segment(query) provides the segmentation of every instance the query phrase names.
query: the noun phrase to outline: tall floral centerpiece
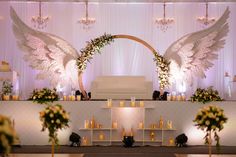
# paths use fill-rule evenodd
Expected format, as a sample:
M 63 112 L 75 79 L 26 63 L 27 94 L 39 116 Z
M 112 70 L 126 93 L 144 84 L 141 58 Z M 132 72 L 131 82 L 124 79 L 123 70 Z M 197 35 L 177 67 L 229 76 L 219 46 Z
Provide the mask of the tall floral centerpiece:
M 53 143 L 52 144 L 52 157 L 54 156 L 54 144 L 58 144 L 59 142 L 57 135 L 58 130 L 64 129 L 68 127 L 69 127 L 69 114 L 65 111 L 61 105 L 57 104 L 56 105 L 52 105 L 48 106 L 42 111 L 40 113 L 40 120 L 42 123 L 42 131 L 48 130 L 49 134 L 49 142 Z
M 59 99 L 59 97 L 57 93 L 56 94 L 56 89 L 51 89 L 53 90 L 46 88 L 42 88 L 44 89 L 37 89 L 33 90 L 33 91 L 29 99 L 29 100 L 33 100 L 31 101 L 41 104 L 48 104 L 53 102 L 54 101 L 60 100 Z
M 224 110 L 219 107 L 212 105 L 209 106 L 206 106 L 199 110 L 194 120 L 193 120 L 196 126 L 200 129 L 206 132 L 206 134 L 204 138 L 205 140 L 205 144 L 208 144 L 209 146 L 209 156 L 211 156 L 211 151 L 212 137 L 211 139 L 212 134 L 214 134 L 214 138 L 216 142 L 216 146 L 218 147 L 220 143 L 219 142 L 220 138 L 217 132 L 219 132 L 224 128 L 222 124 L 226 123 L 228 118 L 224 115 Z
M 3 157 L 4 156 L 8 154 L 9 153 L 11 149 L 11 144 L 12 146 L 17 139 L 17 137 L 13 127 L 11 124 L 11 122 L 9 118 L 4 116 L 0 115 L 0 157 L 2 153 Z

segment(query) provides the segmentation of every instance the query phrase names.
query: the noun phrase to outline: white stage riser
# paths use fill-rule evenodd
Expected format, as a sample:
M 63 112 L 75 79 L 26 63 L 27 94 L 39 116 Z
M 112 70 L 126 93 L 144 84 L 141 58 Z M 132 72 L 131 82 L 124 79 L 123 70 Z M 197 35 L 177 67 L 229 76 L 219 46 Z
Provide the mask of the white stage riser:
M 173 125 L 177 130 L 174 135 L 174 137 L 180 133 L 184 133 L 189 137 L 188 144 L 191 145 L 203 145 L 204 143 L 203 136 L 204 138 L 204 133 L 196 128 L 192 122 L 199 108 L 205 105 L 199 103 L 183 102 L 146 101 L 144 106 L 154 106 L 154 109 L 146 109 L 142 115 L 135 115 L 135 109 L 124 109 L 129 111 L 129 117 L 132 124 L 136 119 L 137 125 L 144 115 L 146 125 L 149 125 L 151 123 L 158 123 L 160 116 L 162 116 L 164 120 L 173 120 Z M 43 110 L 43 105 L 35 104 L 29 101 L 0 101 L 0 114 L 8 116 L 15 120 L 16 126 L 16 130 L 21 140 L 21 145 L 48 145 L 48 137 L 47 132 L 41 132 L 41 123 L 39 119 L 39 111 Z M 72 131 L 78 133 L 82 135 L 90 133 L 84 131 L 80 132 L 79 129 L 84 127 L 84 119 L 91 119 L 93 115 L 96 121 L 103 125 L 105 127 L 109 127 L 111 123 L 111 110 L 102 108 L 104 106 L 106 106 L 106 101 L 84 101 L 76 102 L 63 101 L 59 102 L 56 102 L 62 104 L 65 109 L 70 113 L 70 128 L 59 133 L 60 144 L 69 144 L 68 138 Z M 221 145 L 236 146 L 236 141 L 232 139 L 236 139 L 236 127 L 235 123 L 236 119 L 236 102 L 230 101 L 223 102 L 218 102 L 210 103 L 218 105 L 224 109 L 226 115 L 229 119 L 223 131 L 220 132 L 221 141 Z M 119 106 L 119 101 L 113 101 L 114 106 Z M 136 139 L 140 137 L 138 137 L 140 133 L 135 132 Z M 120 114 L 122 120 L 122 116 L 127 116 L 127 111 L 124 115 Z M 130 102 L 126 102 L 126 106 L 128 106 Z M 137 128 L 137 126 L 133 126 L 131 127 Z M 118 123 L 118 126 L 122 125 Z M 143 110 L 139 108 L 138 110 Z

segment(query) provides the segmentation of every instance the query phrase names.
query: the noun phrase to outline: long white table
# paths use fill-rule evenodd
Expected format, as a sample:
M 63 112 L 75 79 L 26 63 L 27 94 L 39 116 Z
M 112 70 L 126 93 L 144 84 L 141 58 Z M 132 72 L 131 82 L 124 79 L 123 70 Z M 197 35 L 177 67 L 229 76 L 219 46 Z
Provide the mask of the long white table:
M 106 101 L 60 101 L 54 103 L 60 103 L 70 114 L 70 128 L 59 132 L 60 144 L 69 144 L 69 136 L 73 130 L 81 135 L 88 134 L 88 132 L 79 130 L 84 127 L 84 120 L 94 117 L 96 121 L 103 125 L 104 128 L 111 126 L 112 121 L 125 119 L 126 124 L 118 124 L 119 127 L 131 124 L 134 129 L 137 128 L 140 121 L 144 120 L 146 127 L 153 123 L 158 123 L 161 115 L 166 123 L 167 120 L 173 120 L 173 126 L 176 130 L 175 135 L 185 133 L 188 137 L 188 145 L 203 145 L 204 141 L 203 138 L 205 134 L 194 126 L 193 120 L 199 108 L 206 105 L 200 103 L 182 102 L 174 101 L 176 102 L 158 101 L 144 101 L 146 109 L 138 108 L 133 108 L 127 107 L 122 109 L 118 108 L 119 112 L 120 113 L 112 112 L 111 109 L 106 108 Z M 39 119 L 39 112 L 45 107 L 42 105 L 36 104 L 30 101 L 0 101 L 0 114 L 8 116 L 15 120 L 15 128 L 20 138 L 22 145 L 48 145 L 48 132 L 41 132 L 41 123 Z M 224 109 L 226 115 L 229 119 L 224 128 L 220 133 L 221 141 L 221 145 L 236 146 L 236 102 L 230 101 L 225 101 L 221 102 L 216 102 L 210 103 L 218 105 Z M 114 101 L 112 106 L 119 106 L 119 101 Z M 137 130 L 136 137 L 140 136 Z M 129 106 L 129 102 L 126 102 L 126 106 Z M 110 119 L 112 115 L 114 119 Z

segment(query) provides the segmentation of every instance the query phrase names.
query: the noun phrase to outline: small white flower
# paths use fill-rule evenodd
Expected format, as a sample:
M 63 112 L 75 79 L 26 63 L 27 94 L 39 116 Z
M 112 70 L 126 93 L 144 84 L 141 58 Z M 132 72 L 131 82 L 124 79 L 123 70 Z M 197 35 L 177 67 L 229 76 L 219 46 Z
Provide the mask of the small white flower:
M 49 116 L 52 118 L 55 116 L 51 113 Z
M 210 125 L 210 121 L 208 119 L 205 123 L 207 126 Z
M 57 119 L 56 122 L 58 124 L 60 124 L 61 123 L 59 119 Z

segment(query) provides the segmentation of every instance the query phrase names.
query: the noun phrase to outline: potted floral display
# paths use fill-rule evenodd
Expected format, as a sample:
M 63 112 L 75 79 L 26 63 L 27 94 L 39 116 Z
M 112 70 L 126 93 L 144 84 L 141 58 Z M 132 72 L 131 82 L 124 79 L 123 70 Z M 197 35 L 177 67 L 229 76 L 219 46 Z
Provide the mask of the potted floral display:
M 220 143 L 219 142 L 220 139 L 218 134 L 216 133 L 219 132 L 224 128 L 223 124 L 226 123 L 228 118 L 224 115 L 224 110 L 219 107 L 212 105 L 209 106 L 206 106 L 201 109 L 200 109 L 195 118 L 193 121 L 194 121 L 196 127 L 197 125 L 198 129 L 200 129 L 206 132 L 206 134 L 204 138 L 205 140 L 205 144 L 208 144 L 209 146 L 209 154 L 211 157 L 211 147 L 212 141 L 211 137 L 213 133 L 214 134 L 214 138 L 216 142 L 216 146 L 218 147 Z
M 33 100 L 32 101 L 40 104 L 44 104 L 53 103 L 51 102 L 55 101 L 59 100 L 59 97 L 57 93 L 56 94 L 56 89 L 50 90 L 52 89 L 44 88 L 42 89 L 37 89 L 33 90 L 33 91 L 29 99 L 29 100 Z
M 11 126 L 11 122 L 9 118 L 4 116 L 0 115 L 0 155 L 4 156 L 8 155 L 11 149 L 11 145 L 15 144 L 14 143 L 17 139 L 17 137 L 12 125 Z
M 196 102 L 194 101 L 205 103 L 213 101 L 221 101 L 223 100 L 219 95 L 218 91 L 213 89 L 213 87 L 209 87 L 206 89 L 197 88 L 197 89 L 193 95 L 192 95 L 190 99 L 192 102 Z
M 13 86 L 11 82 L 9 81 L 3 81 L 2 86 L 2 92 L 3 98 L 2 96 L 3 100 L 10 100 L 10 97 L 12 93 L 12 90 Z
M 58 130 L 64 129 L 68 127 L 69 127 L 69 114 L 65 111 L 61 105 L 57 104 L 56 105 L 52 105 L 48 106 L 42 111 L 38 114 L 40 114 L 40 120 L 42 123 L 42 131 L 44 131 L 47 129 L 49 133 L 49 142 L 53 143 L 52 144 L 52 157 L 54 156 L 54 144 L 58 144 L 59 141 L 57 135 Z

